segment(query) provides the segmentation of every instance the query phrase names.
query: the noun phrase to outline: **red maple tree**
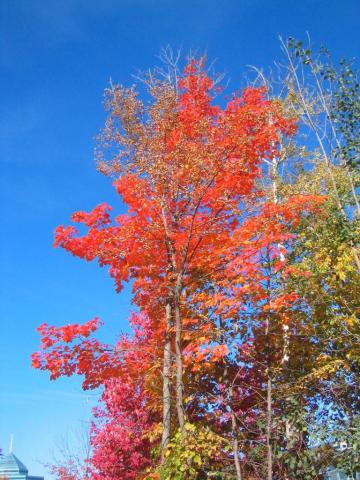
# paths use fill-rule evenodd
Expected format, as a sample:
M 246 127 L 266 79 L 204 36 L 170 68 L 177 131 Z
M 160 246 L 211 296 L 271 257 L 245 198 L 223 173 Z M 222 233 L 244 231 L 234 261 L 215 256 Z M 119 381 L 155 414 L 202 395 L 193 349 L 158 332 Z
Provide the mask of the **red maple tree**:
M 93 433 L 94 447 L 93 465 L 100 478 L 134 478 L 152 464 L 151 450 L 160 439 L 150 441 L 150 433 L 161 419 L 162 429 L 161 449 L 164 454 L 174 431 L 184 432 L 185 421 L 206 421 L 217 429 L 225 427 L 230 433 L 238 428 L 231 413 L 242 408 L 245 416 L 254 405 L 253 395 L 238 387 L 229 394 L 229 384 L 246 377 L 239 374 L 245 352 L 254 347 L 253 338 L 241 339 L 239 333 L 245 315 L 261 311 L 262 327 L 266 329 L 266 309 L 276 311 L 285 318 L 297 298 L 290 294 L 269 297 L 269 279 L 286 275 L 286 256 L 292 240 L 289 230 L 303 212 L 313 210 L 317 198 L 298 196 L 278 204 L 268 200 L 261 183 L 263 158 L 270 160 L 278 154 L 280 135 L 291 135 L 296 129 L 294 120 L 285 116 L 280 101 L 267 99 L 263 88 L 248 88 L 239 96 L 233 95 L 224 107 L 213 104 L 218 90 L 206 72 L 204 60 L 190 62 L 175 83 L 155 81 L 148 85 L 153 101 L 145 107 L 134 88 L 113 87 L 107 91 L 106 102 L 109 115 L 102 137 L 107 148 L 99 166 L 104 173 L 117 175 L 113 185 L 128 210 L 112 219 L 110 206 L 102 203 L 89 213 L 77 212 L 72 217 L 72 221 L 87 228 L 83 235 L 73 226 L 61 226 L 56 229 L 54 244 L 87 261 L 97 260 L 100 266 L 107 266 L 119 293 L 126 282 L 132 282 L 133 301 L 140 313 L 141 323 L 134 323 L 134 338 L 123 336 L 115 346 L 103 345 L 90 335 L 100 326 L 98 320 L 61 327 L 39 326 L 43 349 L 33 355 L 33 366 L 51 371 L 51 378 L 75 373 L 84 375 L 84 389 L 104 385 L 103 410 L 98 410 Z M 220 423 L 206 406 L 212 403 L 223 410 L 224 418 Z M 238 444 L 233 443 L 233 455 L 238 460 Z M 110 160 L 104 159 L 110 151 Z

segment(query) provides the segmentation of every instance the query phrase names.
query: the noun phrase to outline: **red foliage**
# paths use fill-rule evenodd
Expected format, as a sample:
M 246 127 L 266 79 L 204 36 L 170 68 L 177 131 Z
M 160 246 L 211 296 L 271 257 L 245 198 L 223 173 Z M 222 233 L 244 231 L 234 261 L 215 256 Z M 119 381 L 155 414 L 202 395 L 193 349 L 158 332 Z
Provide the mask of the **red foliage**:
M 91 459 L 92 469 L 92 477 L 96 480 L 134 480 L 138 478 L 139 474 L 151 465 L 151 455 L 152 443 L 148 437 L 148 433 L 152 430 L 155 424 L 155 418 L 147 407 L 147 398 L 141 383 L 134 382 L 133 378 L 129 376 L 107 381 L 105 385 L 105 389 L 101 400 L 104 407 L 96 409 L 95 415 L 96 423 L 93 424 L 92 435 L 93 454 Z

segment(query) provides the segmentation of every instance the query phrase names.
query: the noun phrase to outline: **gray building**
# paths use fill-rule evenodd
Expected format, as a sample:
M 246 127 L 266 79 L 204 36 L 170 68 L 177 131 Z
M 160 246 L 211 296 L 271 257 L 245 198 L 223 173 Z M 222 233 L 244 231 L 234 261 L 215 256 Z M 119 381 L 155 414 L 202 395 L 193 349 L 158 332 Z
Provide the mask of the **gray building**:
M 5 455 L 0 455 L 0 478 L 8 480 L 44 480 L 44 478 L 39 476 L 32 476 L 28 474 L 28 468 L 12 453 Z
M 360 480 L 360 472 L 356 473 L 356 477 L 348 477 L 345 473 L 340 470 L 334 469 L 330 469 L 326 472 L 325 476 L 326 480 Z

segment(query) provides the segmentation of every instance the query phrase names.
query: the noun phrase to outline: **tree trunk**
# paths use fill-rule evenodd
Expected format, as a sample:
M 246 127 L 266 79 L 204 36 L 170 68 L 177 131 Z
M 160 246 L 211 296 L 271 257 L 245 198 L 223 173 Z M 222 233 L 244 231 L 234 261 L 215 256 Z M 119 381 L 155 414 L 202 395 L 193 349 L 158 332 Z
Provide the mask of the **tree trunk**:
M 180 297 L 182 285 L 182 278 L 180 274 L 178 274 L 174 290 L 174 304 L 175 326 L 175 352 L 176 374 L 176 407 L 180 432 L 184 432 L 185 419 L 184 404 L 183 368 L 182 347 L 181 343 L 182 341 L 182 321 L 180 311 Z
M 165 342 L 164 346 L 163 365 L 163 422 L 162 445 L 161 461 L 164 462 L 164 453 L 169 443 L 171 431 L 170 432 L 171 426 L 171 339 L 170 335 L 171 319 L 171 305 L 169 299 L 165 307 L 166 323 Z
M 175 328 L 175 355 L 176 377 L 176 388 L 175 393 L 178 422 L 180 432 L 184 433 L 185 418 L 183 396 L 183 366 L 181 340 L 182 340 L 182 323 L 180 311 L 180 298 L 182 287 L 182 275 L 177 268 L 176 254 L 171 234 L 172 230 L 169 225 L 165 208 L 162 206 L 162 217 L 166 235 L 166 243 L 168 259 L 168 271 L 173 279 L 175 275 L 176 281 L 173 287 L 173 309 L 172 316 Z
M 267 469 L 267 480 L 273 480 L 273 455 L 271 442 L 272 438 L 272 388 L 271 365 L 271 359 L 270 355 L 271 349 L 270 339 L 271 341 L 270 332 L 270 320 L 267 316 L 265 334 L 266 338 L 266 357 L 267 355 L 266 362 L 267 363 L 266 374 L 266 433 Z
M 232 402 L 233 400 L 233 389 L 232 384 L 229 391 L 229 393 L 231 404 L 231 415 L 232 433 L 233 437 L 232 444 L 234 458 L 234 462 L 236 471 L 236 479 L 238 480 L 242 480 L 242 476 L 240 463 L 239 458 L 239 446 L 237 436 L 237 422 L 235 414 L 233 410 Z
M 271 441 L 272 429 L 272 381 L 269 368 L 267 370 L 267 394 L 266 425 L 266 435 L 267 457 L 267 480 L 272 480 L 273 476 L 272 474 L 273 468 L 273 461 Z
M 234 462 L 236 474 L 236 480 L 242 480 L 242 476 L 241 467 L 239 459 L 239 445 L 237 437 L 237 432 L 238 428 L 236 415 L 235 415 L 233 407 L 233 396 L 234 398 L 233 389 L 233 382 L 231 382 L 229 388 L 229 401 L 228 406 L 230 407 L 231 415 L 231 423 L 232 447 L 234 458 Z M 221 343 L 225 345 L 226 341 L 223 323 L 221 315 L 220 314 L 219 322 Z M 224 380 L 227 384 L 228 380 L 228 368 L 227 363 L 223 361 L 224 367 Z
M 282 325 L 283 339 L 283 349 L 281 362 L 284 373 L 286 369 L 290 358 L 290 348 L 289 327 L 286 323 Z M 272 188 L 273 200 L 276 205 L 279 201 L 278 194 L 277 180 L 278 176 L 278 167 L 279 163 L 277 158 L 274 158 L 271 162 L 271 171 L 270 176 L 272 184 Z M 290 441 L 291 429 L 289 420 L 286 417 L 285 422 L 285 434 L 287 449 Z M 282 244 L 278 242 L 278 248 L 280 252 L 280 259 L 282 263 L 285 263 L 285 257 L 282 251 L 284 248 Z M 286 475 L 284 480 L 289 480 Z

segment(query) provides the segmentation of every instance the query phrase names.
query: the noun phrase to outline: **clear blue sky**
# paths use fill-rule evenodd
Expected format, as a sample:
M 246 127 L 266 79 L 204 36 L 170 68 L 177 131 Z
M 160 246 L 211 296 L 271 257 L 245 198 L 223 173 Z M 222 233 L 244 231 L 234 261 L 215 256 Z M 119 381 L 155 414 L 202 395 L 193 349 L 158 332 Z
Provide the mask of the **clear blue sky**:
M 42 322 L 58 324 L 86 321 L 98 314 L 106 323 L 104 338 L 114 338 L 121 329 L 125 329 L 130 295 L 117 296 L 105 272 L 52 247 L 52 232 L 58 224 L 65 223 L 74 210 L 91 208 L 101 201 L 117 202 L 109 180 L 96 173 L 93 158 L 94 138 L 105 119 L 102 107 L 102 93 L 110 78 L 117 82 L 129 83 L 133 72 L 154 65 L 160 48 L 168 44 L 175 48 L 206 50 L 210 59 L 217 59 L 217 68 L 228 73 L 233 88 L 237 88 L 248 64 L 266 67 L 281 57 L 277 35 L 303 37 L 308 29 L 315 44 L 325 43 L 336 56 L 354 57 L 359 53 L 360 1 L 355 0 L 183 0 L 0 0 L 1 68 L 1 128 L 1 233 L 0 444 L 7 451 L 10 432 L 15 434 L 14 451 L 34 474 L 45 474 L 45 469 L 39 462 L 50 462 L 55 440 L 87 418 L 95 398 L 82 393 L 79 381 L 73 378 L 50 383 L 47 375 L 31 369 L 29 357 L 39 344 L 35 328 Z

